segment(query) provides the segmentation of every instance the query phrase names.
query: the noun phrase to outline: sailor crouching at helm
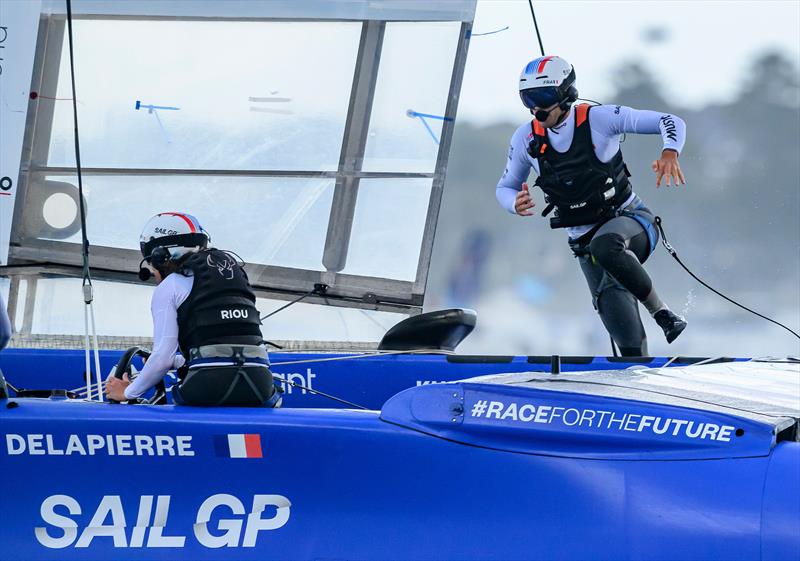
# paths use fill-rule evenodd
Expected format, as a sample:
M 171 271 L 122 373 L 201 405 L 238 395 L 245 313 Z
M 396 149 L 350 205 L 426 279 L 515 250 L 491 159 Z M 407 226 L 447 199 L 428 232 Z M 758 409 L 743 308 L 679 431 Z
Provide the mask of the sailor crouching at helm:
M 654 215 L 634 192 L 620 148 L 620 138 L 625 133 L 662 134 L 663 150 L 652 166 L 657 175 L 656 186 L 665 176 L 667 185 L 686 183 L 677 160 L 685 141 L 685 124 L 678 116 L 611 105 L 573 105 L 578 98 L 574 67 L 558 56 L 544 56 L 531 61 L 522 71 L 519 84 L 520 98 L 536 119 L 519 127 L 512 137 L 506 169 L 496 188 L 497 201 L 511 213 L 529 217 L 534 204 L 525 182 L 532 167 L 538 175 L 535 184 L 543 190 L 547 204 L 543 216 L 556 209 L 550 220 L 550 228 L 567 228 L 570 248 L 578 259 L 602 322 L 624 356 L 648 355 L 646 336 L 639 314 L 638 303 L 642 303 L 663 331 L 668 342 L 672 342 L 686 327 L 685 320 L 673 313 L 659 297 L 643 265 L 656 246 L 658 239 Z
M 178 404 L 216 406 L 280 406 L 280 392 L 275 388 L 261 331 L 259 314 L 255 306 L 256 299 L 244 270 L 230 253 L 208 247 L 210 238 L 193 216 L 186 213 L 160 213 L 148 221 L 140 237 L 140 245 L 143 257 L 139 278 L 146 280 L 153 274 L 157 283 L 151 305 L 154 329 L 152 353 L 142 370 L 132 382 L 111 377 L 106 383 L 106 392 L 109 398 L 120 401 L 138 398 L 162 379 L 170 369 L 177 368 L 181 385 L 172 388 L 173 399 Z

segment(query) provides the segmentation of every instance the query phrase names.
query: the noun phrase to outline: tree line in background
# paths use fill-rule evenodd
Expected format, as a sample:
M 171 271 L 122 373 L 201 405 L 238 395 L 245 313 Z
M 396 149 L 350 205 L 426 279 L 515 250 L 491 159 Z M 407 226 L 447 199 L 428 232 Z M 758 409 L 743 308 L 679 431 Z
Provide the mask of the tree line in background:
M 800 75 L 795 65 L 779 52 L 768 52 L 757 58 L 744 75 L 738 95 L 729 103 L 715 104 L 694 110 L 681 107 L 681 98 L 666 98 L 657 78 L 639 62 L 628 62 L 617 73 L 616 93 L 603 102 L 673 113 L 686 120 L 688 140 L 680 159 L 687 181 L 686 187 L 656 189 L 650 164 L 660 154 L 661 140 L 657 135 L 627 135 L 621 147 L 632 174 L 633 187 L 651 209 L 663 218 L 669 239 L 697 274 L 736 294 L 769 294 L 762 306 L 798 305 L 800 278 Z M 507 213 L 495 201 L 495 186 L 505 166 L 509 140 L 519 123 L 501 123 L 479 127 L 467 122 L 456 123 L 428 287 L 427 307 L 473 306 L 490 291 L 512 284 L 519 277 L 535 279 L 550 295 L 544 307 L 587 306 L 588 295 L 581 274 L 568 249 L 564 232 L 550 230 L 546 219 L 536 216 L 524 219 Z M 647 266 L 659 286 L 668 292 L 673 280 L 686 274 L 662 254 Z M 538 214 L 545 205 L 540 190 L 534 191 Z M 580 91 L 591 99 L 591 91 Z M 688 286 L 683 277 L 678 284 Z

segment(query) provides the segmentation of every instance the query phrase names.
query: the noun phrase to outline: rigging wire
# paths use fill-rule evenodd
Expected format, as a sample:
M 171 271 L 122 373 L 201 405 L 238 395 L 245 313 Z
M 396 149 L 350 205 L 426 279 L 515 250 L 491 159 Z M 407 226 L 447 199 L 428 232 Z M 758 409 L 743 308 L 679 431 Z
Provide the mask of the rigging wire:
M 259 318 L 262 321 L 276 314 L 293 305 L 314 294 L 322 296 L 326 294 L 328 287 L 327 285 L 320 283 L 316 283 L 313 289 L 307 292 L 302 295 L 270 313 Z
M 655 221 L 657 227 L 661 235 L 662 243 L 665 248 L 685 271 L 694 279 L 702 285 L 729 302 L 757 316 L 783 328 L 799 339 L 800 335 L 785 325 L 755 311 L 741 304 L 730 298 L 713 288 L 703 281 L 692 272 L 688 268 L 679 258 L 676 251 L 668 241 L 664 230 L 660 216 L 656 216 Z
M 532 0 L 528 0 L 529 5 L 537 37 L 541 52 L 542 56 L 545 56 L 545 52 L 542 41 L 537 22 L 534 9 L 533 7 Z
M 271 362 L 271 366 L 276 366 L 304 364 L 323 362 L 354 360 L 365 358 L 398 355 L 430 354 L 451 355 L 456 354 L 451 351 L 447 351 L 426 349 L 411 349 L 413 350 L 393 351 L 380 351 L 380 350 L 364 353 L 322 358 L 297 360 L 293 361 Z M 78 393 L 86 393 L 87 389 L 86 385 L 67 390 Z M 282 374 L 279 372 L 275 372 L 276 377 Z M 296 352 L 307 352 L 304 349 Z M 309 389 L 302 387 L 300 389 Z
M 86 230 L 86 213 L 83 193 L 82 172 L 80 153 L 78 117 L 74 58 L 72 4 L 71 0 L 66 0 L 68 39 L 74 127 L 74 138 L 79 198 L 79 209 L 81 228 L 81 248 L 83 271 L 82 287 L 84 303 L 85 350 L 86 374 L 91 378 L 90 357 L 89 323 L 91 317 L 91 330 L 94 354 L 95 371 L 98 395 L 98 401 L 103 401 L 103 396 L 99 356 L 99 347 L 97 339 L 95 317 L 93 307 L 93 288 L 89 264 L 89 243 Z M 92 393 L 90 388 L 87 398 L 92 400 Z
M 310 363 L 335 361 L 350 360 L 381 356 L 412 354 L 456 354 L 449 351 L 438 351 L 427 349 L 417 349 L 419 350 L 395 351 L 378 351 L 369 353 L 314 359 L 308 359 L 293 361 L 275 362 L 271 362 L 271 366 L 284 365 L 309 364 Z
M 313 394 L 316 394 L 352 407 L 363 410 L 369 410 L 368 408 L 335 396 L 311 388 L 282 378 L 276 375 L 273 379 L 288 384 Z

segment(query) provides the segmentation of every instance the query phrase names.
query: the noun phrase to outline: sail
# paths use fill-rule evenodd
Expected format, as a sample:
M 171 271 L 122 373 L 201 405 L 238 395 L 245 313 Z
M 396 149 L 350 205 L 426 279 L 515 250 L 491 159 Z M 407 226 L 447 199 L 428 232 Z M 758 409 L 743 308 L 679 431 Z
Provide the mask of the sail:
M 198 217 L 217 247 L 236 251 L 248 265 L 250 279 L 262 297 L 290 298 L 326 284 L 328 302 L 403 313 L 421 310 L 475 2 L 465 0 L 418 3 L 353 1 L 333 2 L 180 2 L 73 0 L 74 63 L 90 261 L 96 279 L 136 282 L 139 228 L 152 214 L 164 211 L 186 211 Z M 3 274 L 13 276 L 34 262 L 50 273 L 80 276 L 81 253 L 69 59 L 64 4 L 45 0 L 41 9 L 22 145 L 16 207 Z

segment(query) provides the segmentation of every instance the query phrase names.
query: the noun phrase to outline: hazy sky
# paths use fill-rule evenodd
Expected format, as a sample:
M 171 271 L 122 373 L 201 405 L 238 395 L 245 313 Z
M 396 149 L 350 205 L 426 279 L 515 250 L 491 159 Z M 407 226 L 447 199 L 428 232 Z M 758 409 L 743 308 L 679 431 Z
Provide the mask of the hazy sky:
M 678 105 L 695 107 L 732 98 L 757 53 L 776 47 L 800 65 L 800 3 L 796 0 L 774 1 L 573 1 L 535 0 L 534 6 L 546 53 L 562 55 L 576 67 L 578 87 L 582 95 L 603 102 L 613 90 L 613 69 L 624 60 L 643 60 L 663 86 L 665 97 L 675 97 Z M 479 0 L 473 33 L 485 33 L 509 26 L 508 30 L 490 35 L 474 37 L 471 44 L 459 107 L 459 118 L 485 123 L 502 119 L 516 121 L 527 117 L 516 92 L 519 73 L 526 63 L 540 54 L 527 0 Z M 663 27 L 668 33 L 661 43 L 645 42 L 646 30 Z

